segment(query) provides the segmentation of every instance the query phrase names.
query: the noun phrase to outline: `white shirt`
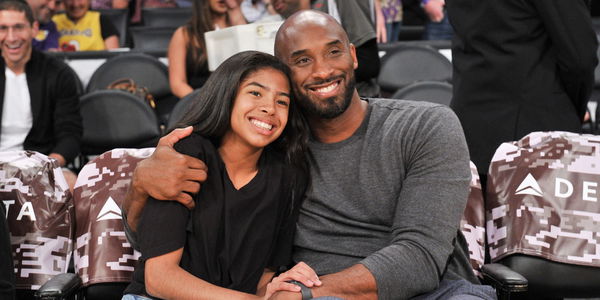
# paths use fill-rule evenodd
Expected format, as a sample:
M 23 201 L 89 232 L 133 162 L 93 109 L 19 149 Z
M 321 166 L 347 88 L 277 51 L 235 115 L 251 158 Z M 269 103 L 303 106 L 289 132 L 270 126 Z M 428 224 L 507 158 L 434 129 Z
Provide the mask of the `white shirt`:
M 5 80 L 5 89 L 3 107 L 0 140 L 0 151 L 23 150 L 23 145 L 24 141 L 32 127 L 33 120 L 31 106 L 30 96 L 27 83 L 26 74 L 24 73 L 17 75 L 6 66 L 5 71 L 6 82 Z

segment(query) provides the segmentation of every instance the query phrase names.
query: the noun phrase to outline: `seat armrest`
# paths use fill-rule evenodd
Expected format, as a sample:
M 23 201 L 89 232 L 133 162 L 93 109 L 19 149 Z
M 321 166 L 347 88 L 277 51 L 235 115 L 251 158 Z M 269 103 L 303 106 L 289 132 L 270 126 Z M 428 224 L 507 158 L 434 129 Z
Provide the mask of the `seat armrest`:
M 63 274 L 60 274 L 53 277 L 44 284 L 40 289 L 35 292 L 36 299 L 51 300 L 57 299 L 56 300 L 71 296 L 75 294 L 78 289 L 82 284 L 82 280 L 77 274 L 71 273 L 67 273 Z
M 520 274 L 514 271 L 508 267 L 504 265 L 498 263 L 484 264 L 481 270 L 483 277 L 485 283 L 493 286 L 496 290 L 510 293 L 517 292 L 522 292 L 527 291 L 528 285 L 527 279 Z

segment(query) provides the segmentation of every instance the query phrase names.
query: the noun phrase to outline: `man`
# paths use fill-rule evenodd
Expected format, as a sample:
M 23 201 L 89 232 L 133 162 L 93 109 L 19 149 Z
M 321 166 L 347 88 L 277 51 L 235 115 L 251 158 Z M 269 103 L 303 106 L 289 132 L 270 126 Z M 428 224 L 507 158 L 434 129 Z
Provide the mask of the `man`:
M 115 49 L 119 47 L 119 40 L 118 31 L 109 18 L 95 11 L 89 11 L 91 0 L 64 0 L 65 9 L 65 13 L 59 14 L 52 18 L 56 25 L 60 34 L 59 42 L 62 51 L 95 51 Z
M 454 70 L 452 107 L 460 119 L 464 129 L 472 160 L 477 165 L 483 184 L 495 149 L 503 142 L 517 140 L 533 131 L 547 131 L 556 130 L 580 132 L 589 96 L 594 85 L 594 70 L 597 63 L 596 53 L 597 41 L 591 23 L 587 0 L 564 1 L 560 0 L 506 0 L 502 1 L 484 0 L 447 0 L 447 8 L 455 33 L 452 47 Z
M 59 49 L 58 40 L 60 35 L 56 28 L 56 24 L 51 19 L 54 14 L 56 6 L 56 0 L 27 0 L 27 2 L 31 8 L 35 19 L 38 22 L 39 26 L 38 34 L 34 37 L 33 44 L 33 48 L 40 51 L 55 51 Z
M 359 66 L 355 73 L 359 95 L 367 97 L 377 97 L 380 93 L 380 89 L 376 82 L 380 69 L 380 62 L 377 43 L 377 37 L 374 25 L 371 20 L 371 13 L 370 6 L 365 4 L 366 0 L 337 0 L 333 1 L 319 0 L 272 0 L 272 5 L 277 13 L 286 18 L 299 11 L 312 8 L 329 14 L 335 18 L 342 26 L 348 34 L 350 41 L 356 48 L 357 57 L 359 62 Z
M 311 163 L 311 183 L 302 205 L 294 245 L 294 260 L 305 262 L 316 270 L 323 285 L 310 288 L 313 296 L 334 296 L 346 299 L 404 299 L 426 294 L 422 297 L 448 299 L 453 296 L 467 294 L 476 299 L 490 299 L 494 297 L 491 288 L 471 284 L 462 278 L 476 282 L 465 252 L 464 239 L 457 229 L 467 198 L 470 173 L 466 146 L 458 120 L 448 108 L 430 103 L 377 99 L 361 99 L 355 88 L 354 69 L 358 66 L 355 50 L 341 26 L 330 16 L 320 12 L 305 10 L 290 16 L 279 30 L 275 42 L 275 54 L 291 67 L 294 95 L 308 119 L 313 136 L 309 144 L 313 159 Z M 123 206 L 131 225 L 136 226 L 139 213 L 149 195 L 163 199 L 176 199 L 185 204 L 189 199 L 188 192 L 196 192 L 199 188 L 198 180 L 207 178 L 202 163 L 192 158 L 175 154 L 168 144 L 189 133 L 189 127 L 163 138 L 153 157 L 140 163 L 135 172 L 129 196 Z M 279 292 L 276 299 L 300 299 L 300 294 Z M 169 174 L 178 174 L 175 181 Z
M 79 152 L 82 133 L 81 117 L 79 113 L 79 102 L 76 84 L 77 80 L 75 73 L 63 62 L 32 49 L 32 41 L 38 30 L 38 22 L 34 21 L 31 9 L 25 2 L 14 0 L 0 1 L 0 43 L 3 60 L 0 64 L 4 70 L 0 75 L 0 151 L 17 150 L 33 150 L 43 153 L 56 160 L 60 166 L 66 166 Z M 75 179 L 73 172 L 66 172 L 67 181 L 72 185 Z

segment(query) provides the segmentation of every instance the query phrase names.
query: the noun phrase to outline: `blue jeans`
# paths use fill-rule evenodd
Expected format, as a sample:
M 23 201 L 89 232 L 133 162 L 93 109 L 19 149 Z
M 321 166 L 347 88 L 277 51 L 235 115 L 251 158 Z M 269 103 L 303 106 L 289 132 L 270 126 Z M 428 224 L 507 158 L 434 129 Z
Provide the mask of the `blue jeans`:
M 399 35 L 402 23 L 400 20 L 399 22 L 387 23 L 385 24 L 386 28 L 387 38 L 387 43 L 391 43 L 399 40 Z
M 442 280 L 437 290 L 412 298 L 414 300 L 436 300 L 440 299 L 449 300 L 493 300 L 497 299 L 496 293 L 494 288 L 490 286 L 473 284 L 463 279 L 459 280 Z
M 147 297 L 133 294 L 132 294 L 127 294 L 123 296 L 121 300 L 153 300 Z
M 448 16 L 446 11 L 444 11 L 444 18 L 440 22 L 436 22 L 428 21 L 426 25 L 423 40 L 451 40 L 453 35 L 453 29 L 449 21 Z

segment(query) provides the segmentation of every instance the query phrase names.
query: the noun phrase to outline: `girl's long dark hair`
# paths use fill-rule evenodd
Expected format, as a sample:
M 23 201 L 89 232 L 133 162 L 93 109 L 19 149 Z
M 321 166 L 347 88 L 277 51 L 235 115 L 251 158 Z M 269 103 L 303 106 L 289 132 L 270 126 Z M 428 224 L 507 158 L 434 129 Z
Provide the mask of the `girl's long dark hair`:
M 194 131 L 209 139 L 218 147 L 221 139 L 230 128 L 231 114 L 239 86 L 249 76 L 255 72 L 263 69 L 270 68 L 280 71 L 286 76 L 290 87 L 292 87 L 289 67 L 272 55 L 256 51 L 244 51 L 233 56 L 222 63 L 211 75 L 195 97 L 186 100 L 191 101 L 189 108 L 175 128 L 193 125 Z M 272 149 L 284 154 L 286 163 L 296 166 L 306 173 L 309 169 L 304 156 L 307 150 L 307 144 L 309 132 L 308 125 L 295 100 L 291 100 L 289 108 L 287 125 L 279 138 L 266 147 L 267 152 Z

